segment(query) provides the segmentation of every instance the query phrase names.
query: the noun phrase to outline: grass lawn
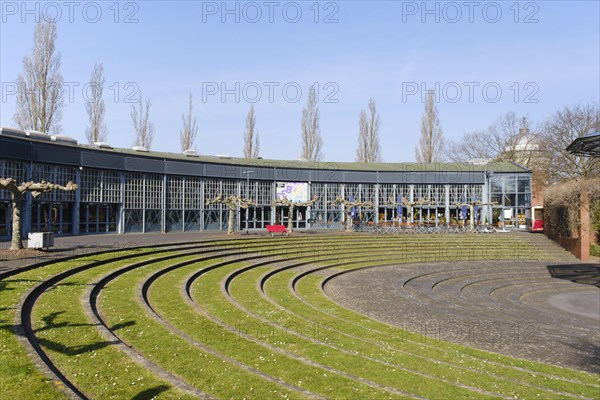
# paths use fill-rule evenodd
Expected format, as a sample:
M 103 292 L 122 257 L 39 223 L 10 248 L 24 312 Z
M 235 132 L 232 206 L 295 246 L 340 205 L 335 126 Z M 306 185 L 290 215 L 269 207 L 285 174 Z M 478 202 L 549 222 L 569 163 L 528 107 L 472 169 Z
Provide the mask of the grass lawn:
M 534 398 L 538 399 L 597 398 L 600 392 L 599 376 L 552 365 L 509 357 L 439 340 L 424 341 L 421 336 L 372 319 L 336 304 L 321 289 L 326 277 L 344 270 L 406 263 L 469 260 L 541 260 L 547 257 L 538 248 L 511 235 L 420 235 L 418 244 L 412 236 L 329 235 L 320 237 L 254 238 L 184 244 L 99 254 L 56 263 L 0 279 L 0 381 L 7 398 L 61 398 L 68 392 L 63 382 L 37 369 L 37 358 L 18 329 L 21 302 L 38 286 L 46 288 L 34 301 L 30 317 L 35 341 L 50 361 L 72 385 L 91 398 L 192 398 L 204 395 L 217 398 L 294 399 L 315 397 L 334 398 Z M 51 286 L 43 283 L 57 277 Z

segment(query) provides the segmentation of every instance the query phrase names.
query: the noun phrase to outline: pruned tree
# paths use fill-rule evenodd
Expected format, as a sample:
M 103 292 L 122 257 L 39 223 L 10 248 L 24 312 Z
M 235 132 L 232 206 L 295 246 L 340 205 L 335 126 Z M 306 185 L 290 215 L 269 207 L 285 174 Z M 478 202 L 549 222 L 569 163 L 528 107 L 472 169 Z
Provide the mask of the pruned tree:
M 94 65 L 89 84 L 90 91 L 87 95 L 85 106 L 89 121 L 90 126 L 86 128 L 85 134 L 89 144 L 105 141 L 108 134 L 107 128 L 104 121 L 105 117 L 105 106 L 103 98 L 103 90 L 105 81 L 104 74 L 104 68 L 102 63 Z
M 197 125 L 197 118 L 193 116 L 193 102 L 192 95 L 190 92 L 189 97 L 189 107 L 187 115 L 182 114 L 183 127 L 180 133 L 180 140 L 181 148 L 182 152 L 193 148 L 197 135 L 198 128 Z
M 431 163 L 440 161 L 443 154 L 444 139 L 443 134 L 435 101 L 435 96 L 434 92 L 428 92 L 426 96 L 425 105 L 425 111 L 421 121 L 421 133 L 419 138 L 419 142 L 415 149 L 417 163 Z
M 234 234 L 234 225 L 235 215 L 239 208 L 247 209 L 248 208 L 255 205 L 254 201 L 237 196 L 229 196 L 223 197 L 221 194 L 212 199 L 207 199 L 205 203 L 206 205 L 213 204 L 225 204 L 228 208 L 228 227 L 227 234 Z
M 329 202 L 329 204 L 334 204 L 338 205 L 343 204 L 344 206 L 344 216 L 346 225 L 345 230 L 348 231 L 352 231 L 352 221 L 351 216 L 352 208 L 357 207 L 365 206 L 366 207 L 371 207 L 373 204 L 370 202 L 356 201 L 357 200 L 351 201 L 346 199 L 340 196 L 339 196 L 334 200 Z
M 0 189 L 8 190 L 12 195 L 12 233 L 11 250 L 18 250 L 23 249 L 22 238 L 22 223 L 21 217 L 23 200 L 26 193 L 29 192 L 34 198 L 43 193 L 57 190 L 70 191 L 77 190 L 78 186 L 74 182 L 69 182 L 64 186 L 43 181 L 38 183 L 34 182 L 26 182 L 19 184 L 12 178 L 0 178 Z
M 578 104 L 558 111 L 544 123 L 542 137 L 549 157 L 548 170 L 552 180 L 559 181 L 577 177 L 590 178 L 600 176 L 600 158 L 581 155 L 576 155 L 565 151 L 566 147 L 574 140 L 592 131 L 600 131 L 600 107 L 596 104 Z
M 144 108 L 141 97 L 138 102 L 138 110 L 134 104 L 132 107 L 131 116 L 135 132 L 135 140 L 134 145 L 144 147 L 150 151 L 151 147 L 154 135 L 154 126 L 149 119 L 149 113 L 151 105 L 150 99 L 146 99 L 145 107 Z
M 322 150 L 322 138 L 320 132 L 320 118 L 319 109 L 317 106 L 316 92 L 313 86 L 310 88 L 306 107 L 303 108 L 301 123 L 301 127 L 302 149 L 301 158 L 311 161 L 321 161 L 323 157 Z
M 60 53 L 56 51 L 56 23 L 47 21 L 42 18 L 35 28 L 33 49 L 31 55 L 26 55 L 23 60 L 23 71 L 18 77 L 16 82 L 17 86 L 16 111 L 13 118 L 18 127 L 24 130 L 36 130 L 46 133 L 59 132 L 61 128 L 62 111 L 64 104 L 62 95 L 63 91 L 63 78 L 60 72 L 61 60 Z
M 260 146 L 258 129 L 257 131 L 256 126 L 256 120 L 254 108 L 252 104 L 246 118 L 246 128 L 244 134 L 244 148 L 243 150 L 244 158 L 258 158 Z
M 370 97 L 369 104 L 369 114 L 367 117 L 367 112 L 363 110 L 361 111 L 359 119 L 359 131 L 356 161 L 368 163 L 381 161 L 381 151 L 379 141 L 379 131 L 381 123 L 380 117 L 377 113 L 375 100 Z
M 293 202 L 286 198 L 281 198 L 274 200 L 273 207 L 279 206 L 283 206 L 288 207 L 288 214 L 289 216 L 288 221 L 288 225 L 287 229 L 290 234 L 293 230 L 293 213 L 295 207 L 306 207 L 310 206 L 315 203 L 318 199 L 318 197 L 314 197 L 310 200 L 305 202 Z

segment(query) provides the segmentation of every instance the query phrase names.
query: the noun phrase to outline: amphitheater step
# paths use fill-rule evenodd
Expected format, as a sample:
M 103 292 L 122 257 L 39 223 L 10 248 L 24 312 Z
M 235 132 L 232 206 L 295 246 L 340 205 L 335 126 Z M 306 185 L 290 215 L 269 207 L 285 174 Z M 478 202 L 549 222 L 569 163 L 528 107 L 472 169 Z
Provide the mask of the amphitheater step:
M 513 234 L 525 241 L 538 247 L 542 253 L 546 254 L 554 258 L 557 262 L 572 263 L 576 263 L 581 262 L 574 255 L 566 250 L 543 234 L 524 232 L 514 232 Z

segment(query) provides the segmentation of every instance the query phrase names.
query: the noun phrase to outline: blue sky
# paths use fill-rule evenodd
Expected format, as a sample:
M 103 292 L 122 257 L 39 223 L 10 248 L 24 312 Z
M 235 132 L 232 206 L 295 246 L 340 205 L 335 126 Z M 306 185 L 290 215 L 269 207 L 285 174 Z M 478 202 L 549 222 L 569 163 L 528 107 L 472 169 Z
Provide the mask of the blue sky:
M 373 96 L 382 120 L 380 135 L 383 159 L 388 162 L 413 161 L 423 110 L 422 89 L 439 89 L 438 111 L 446 139 L 456 139 L 466 132 L 484 128 L 510 110 L 539 122 L 565 106 L 600 101 L 600 6 L 598 1 L 401 2 L 385 1 L 293 2 L 173 2 L 151 1 L 125 2 L 40 2 L 2 1 L 0 52 L 0 79 L 2 83 L 0 125 L 14 127 L 15 96 L 10 88 L 21 70 L 23 57 L 31 52 L 35 18 L 52 18 L 59 13 L 57 46 L 61 53 L 63 78 L 72 87 L 73 97 L 66 99 L 62 122 L 63 133 L 83 141 L 87 120 L 83 90 L 95 62 L 104 63 L 106 83 L 104 90 L 109 141 L 115 147 L 132 147 L 131 100 L 140 94 L 152 101 L 150 117 L 156 128 L 153 150 L 180 152 L 181 114 L 187 111 L 188 94 L 192 91 L 199 130 L 196 147 L 201 154 L 242 155 L 245 115 L 254 101 L 263 158 L 294 159 L 300 155 L 300 118 L 310 85 L 318 84 L 325 161 L 354 161 L 360 112 Z

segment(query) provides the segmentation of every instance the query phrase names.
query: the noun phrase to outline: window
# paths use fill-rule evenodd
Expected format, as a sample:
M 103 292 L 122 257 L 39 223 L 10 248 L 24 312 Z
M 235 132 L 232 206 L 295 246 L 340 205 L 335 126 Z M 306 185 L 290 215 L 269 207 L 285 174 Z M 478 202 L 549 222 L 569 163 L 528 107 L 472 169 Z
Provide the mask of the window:
M 125 181 L 125 209 L 142 209 L 144 205 L 144 175 L 140 173 L 127 173 Z
M 167 178 L 167 208 L 170 210 L 179 210 L 183 208 L 184 188 L 184 182 L 183 178 L 171 176 Z
M 146 174 L 146 190 L 145 194 L 146 202 L 146 210 L 161 210 L 163 205 L 162 199 L 162 195 L 163 181 L 162 176 L 158 175 L 150 174 Z

